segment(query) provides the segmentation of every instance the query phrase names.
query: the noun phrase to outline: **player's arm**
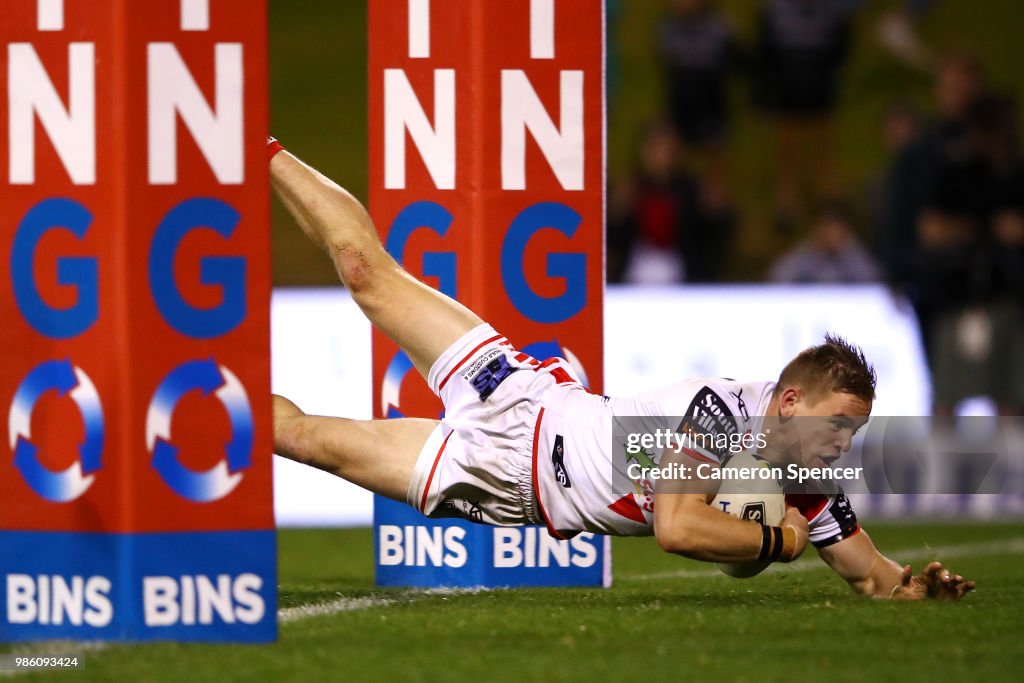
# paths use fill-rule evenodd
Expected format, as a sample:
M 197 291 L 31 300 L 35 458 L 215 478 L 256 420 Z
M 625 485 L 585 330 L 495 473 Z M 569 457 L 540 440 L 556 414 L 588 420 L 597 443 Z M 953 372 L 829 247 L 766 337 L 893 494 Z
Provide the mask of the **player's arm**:
M 807 521 L 794 508 L 788 510 L 779 527 L 765 527 L 755 522 L 742 520 L 713 508 L 708 504 L 706 493 L 659 493 L 655 495 L 654 518 L 654 529 L 660 547 L 667 552 L 678 554 L 697 560 L 717 562 L 743 562 L 771 558 L 788 563 L 800 555 L 806 546 L 808 537 Z
M 823 560 L 858 593 L 869 597 L 902 600 L 917 600 L 928 598 L 950 601 L 959 599 L 975 588 L 975 582 L 965 580 L 959 575 L 953 575 L 940 562 L 933 562 L 927 565 L 921 574 L 913 575 L 911 565 L 901 566 L 879 552 L 866 532 L 862 530 L 831 545 L 818 549 Z
M 659 479 L 655 485 L 654 506 L 654 532 L 660 547 L 668 552 L 703 561 L 718 562 L 743 562 L 768 559 L 788 562 L 798 557 L 806 547 L 809 535 L 807 520 L 795 510 L 787 512 L 779 527 L 765 527 L 755 522 L 740 519 L 716 509 L 709 504 L 717 492 L 714 482 L 697 478 Z M 686 453 L 668 449 L 661 455 L 660 466 L 677 465 L 679 471 L 694 471 L 701 463 Z

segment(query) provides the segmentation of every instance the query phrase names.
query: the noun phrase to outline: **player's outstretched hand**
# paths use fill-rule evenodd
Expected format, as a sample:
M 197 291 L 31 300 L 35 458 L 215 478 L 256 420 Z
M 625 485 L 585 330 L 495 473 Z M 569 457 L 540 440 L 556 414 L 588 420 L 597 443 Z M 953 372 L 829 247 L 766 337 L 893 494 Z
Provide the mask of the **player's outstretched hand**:
M 790 528 L 794 530 L 796 539 L 795 545 L 791 553 L 786 553 L 787 556 L 782 559 L 787 562 L 794 560 L 800 556 L 804 551 L 807 545 L 809 537 L 809 527 L 807 519 L 794 507 L 788 507 L 780 525 L 783 529 Z
M 913 575 L 911 565 L 906 565 L 903 569 L 901 583 L 894 588 L 890 599 L 899 600 L 918 600 L 926 598 L 931 598 L 942 601 L 955 601 L 961 599 L 969 592 L 975 589 L 975 582 L 966 580 L 960 575 L 953 575 L 942 563 L 935 561 L 928 564 L 921 574 Z

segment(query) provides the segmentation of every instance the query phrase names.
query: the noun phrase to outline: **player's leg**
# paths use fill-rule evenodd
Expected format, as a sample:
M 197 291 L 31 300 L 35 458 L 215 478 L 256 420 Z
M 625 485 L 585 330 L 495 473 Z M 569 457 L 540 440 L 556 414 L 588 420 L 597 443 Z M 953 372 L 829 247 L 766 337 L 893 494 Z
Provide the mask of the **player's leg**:
M 330 254 L 340 277 L 364 313 L 376 327 L 393 339 L 407 354 L 421 374 L 426 377 L 435 360 L 450 346 L 482 321 L 466 307 L 415 279 L 388 255 L 367 212 L 355 198 L 332 181 L 286 152 L 280 152 L 273 157 L 270 168 L 273 187 L 305 233 Z
M 420 451 L 438 422 L 434 420 L 409 418 L 386 420 L 354 420 L 306 415 L 290 400 L 274 395 L 274 452 L 295 461 L 324 470 L 374 492 L 405 503 L 409 486 Z

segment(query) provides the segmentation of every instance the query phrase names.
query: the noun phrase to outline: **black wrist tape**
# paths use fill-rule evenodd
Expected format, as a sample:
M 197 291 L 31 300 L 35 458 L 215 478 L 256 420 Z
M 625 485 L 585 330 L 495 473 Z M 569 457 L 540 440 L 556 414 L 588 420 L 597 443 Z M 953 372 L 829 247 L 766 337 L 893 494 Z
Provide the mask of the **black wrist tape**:
M 783 536 L 781 527 L 775 526 L 762 526 L 762 540 L 758 560 L 768 560 L 772 562 L 777 561 L 781 555 L 783 548 Z

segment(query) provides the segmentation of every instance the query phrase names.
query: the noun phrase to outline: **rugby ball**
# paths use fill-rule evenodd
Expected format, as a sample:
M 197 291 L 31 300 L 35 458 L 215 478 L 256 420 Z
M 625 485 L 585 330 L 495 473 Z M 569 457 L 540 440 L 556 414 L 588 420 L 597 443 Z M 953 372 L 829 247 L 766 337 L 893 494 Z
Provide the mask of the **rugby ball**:
M 780 481 L 770 476 L 772 468 L 763 460 L 745 451 L 732 457 L 720 469 L 720 490 L 711 503 L 712 507 L 741 519 L 753 521 L 769 526 L 779 525 L 786 511 L 785 498 Z M 717 563 L 718 568 L 724 573 L 735 578 L 749 578 L 761 573 L 771 562 L 766 559 L 740 563 Z

